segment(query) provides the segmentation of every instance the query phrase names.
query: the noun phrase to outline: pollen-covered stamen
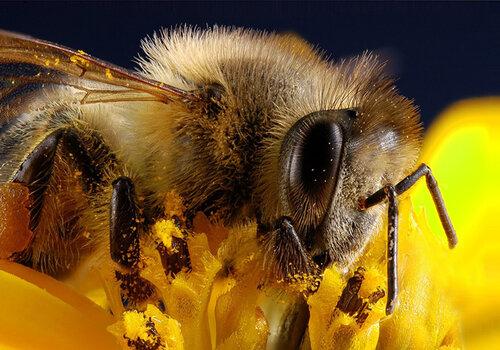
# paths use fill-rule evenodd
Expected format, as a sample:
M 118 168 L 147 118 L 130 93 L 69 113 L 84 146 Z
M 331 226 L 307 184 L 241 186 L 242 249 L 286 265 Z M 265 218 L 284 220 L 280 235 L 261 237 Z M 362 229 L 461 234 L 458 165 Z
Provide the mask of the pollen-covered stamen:
M 151 317 L 147 317 L 144 313 L 133 310 L 124 313 L 124 317 L 125 334 L 122 336 L 127 340 L 127 344 L 131 349 L 142 350 L 153 350 L 161 348 L 162 342 L 161 335 L 159 334 Z
M 381 289 L 378 289 L 372 293 L 366 298 L 364 298 L 359 295 L 361 287 L 365 278 L 365 270 L 363 267 L 359 267 L 354 273 L 354 274 L 348 281 L 342 292 L 335 308 L 355 318 L 357 323 L 361 325 L 365 322 L 373 305 L 378 302 L 381 298 L 385 296 L 385 292 Z
M 188 248 L 185 238 L 187 234 L 184 221 L 179 219 L 175 214 L 171 219 L 163 219 L 156 222 L 153 227 L 153 233 L 157 244 L 156 249 L 159 253 L 166 276 L 174 276 L 184 268 L 190 269 L 190 261 Z
M 140 304 L 150 299 L 154 296 L 155 292 L 155 288 L 153 284 L 140 276 L 138 271 L 134 271 L 130 273 L 122 273 L 116 270 L 115 277 L 120 285 L 122 304 L 127 308 L 135 308 Z
M 162 264 L 166 275 L 170 275 L 174 276 L 178 273 L 184 268 L 190 268 L 190 264 L 189 253 L 186 242 L 183 238 L 173 237 L 172 242 L 170 248 L 168 248 L 162 243 L 158 243 L 157 249 L 160 255 Z
M 337 303 L 336 308 L 350 315 L 353 315 L 360 309 L 362 301 L 358 296 L 362 283 L 364 279 L 364 274 L 365 270 L 360 267 L 355 272 L 353 276 L 348 281 L 342 292 L 342 293 Z

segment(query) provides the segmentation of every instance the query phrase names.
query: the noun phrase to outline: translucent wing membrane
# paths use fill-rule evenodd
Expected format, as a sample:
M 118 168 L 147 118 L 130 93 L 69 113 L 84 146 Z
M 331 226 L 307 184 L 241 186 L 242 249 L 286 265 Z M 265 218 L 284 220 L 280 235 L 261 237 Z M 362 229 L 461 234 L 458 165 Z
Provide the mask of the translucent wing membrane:
M 155 101 L 165 103 L 175 100 L 188 101 L 196 97 L 191 93 L 144 77 L 132 72 L 95 58 L 81 51 L 75 51 L 68 48 L 40 40 L 0 30 L 0 109 L 3 115 L 0 119 L 5 119 L 6 109 L 12 109 L 20 98 L 24 99 L 32 93 L 41 89 L 47 89 L 48 94 L 55 85 L 71 87 L 80 92 L 74 96 L 81 103 L 99 103 L 125 101 Z

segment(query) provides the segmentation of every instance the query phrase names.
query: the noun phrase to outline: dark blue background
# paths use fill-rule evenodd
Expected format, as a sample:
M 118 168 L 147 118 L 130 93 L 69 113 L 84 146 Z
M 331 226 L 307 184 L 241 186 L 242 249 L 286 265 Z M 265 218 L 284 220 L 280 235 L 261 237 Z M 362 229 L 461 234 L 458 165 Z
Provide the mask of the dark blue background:
M 365 2 L 347 3 L 249 2 L 239 3 L 217 2 L 193 2 L 187 3 L 165 2 L 119 3 L 105 2 L 69 3 L 18 2 L 14 3 L 0 3 L 0 28 L 21 32 L 88 52 L 95 56 L 126 67 L 132 67 L 131 58 L 138 53 L 140 39 L 160 28 L 185 23 L 203 26 L 215 24 L 232 25 L 279 31 L 295 31 L 326 51 L 334 58 L 352 56 L 366 50 L 377 50 L 393 61 L 392 67 L 399 78 L 398 85 L 403 94 L 413 98 L 420 107 L 426 124 L 449 103 L 467 97 L 489 95 L 500 95 L 500 3 L 421 3 Z

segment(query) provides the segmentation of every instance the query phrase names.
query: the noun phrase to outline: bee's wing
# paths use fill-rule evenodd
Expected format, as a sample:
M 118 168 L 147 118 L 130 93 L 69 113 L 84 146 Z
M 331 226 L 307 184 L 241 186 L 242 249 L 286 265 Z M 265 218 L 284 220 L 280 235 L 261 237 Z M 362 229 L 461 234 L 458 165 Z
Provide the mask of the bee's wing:
M 18 114 L 20 106 L 26 104 L 32 94 L 36 92 L 40 104 L 39 91 L 62 87 L 73 88 L 76 93 L 72 95 L 73 102 L 78 102 L 83 104 L 125 101 L 154 101 L 166 103 L 176 100 L 186 102 L 196 98 L 194 94 L 144 77 L 135 73 L 95 58 L 81 51 L 77 51 L 48 42 L 21 35 L 0 30 L 0 122 L 8 120 Z M 47 102 L 51 99 L 46 98 Z

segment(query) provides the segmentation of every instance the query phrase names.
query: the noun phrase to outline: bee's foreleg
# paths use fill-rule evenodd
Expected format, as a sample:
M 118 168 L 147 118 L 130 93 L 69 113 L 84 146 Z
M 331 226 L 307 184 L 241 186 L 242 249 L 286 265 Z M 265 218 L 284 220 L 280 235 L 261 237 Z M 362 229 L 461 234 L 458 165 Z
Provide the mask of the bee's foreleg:
M 284 216 L 276 221 L 272 231 L 264 238 L 267 239 L 265 244 L 268 257 L 274 260 L 276 272 L 279 276 L 285 279 L 294 279 L 297 275 L 308 274 L 312 274 L 311 261 L 295 230 L 291 218 Z

